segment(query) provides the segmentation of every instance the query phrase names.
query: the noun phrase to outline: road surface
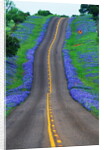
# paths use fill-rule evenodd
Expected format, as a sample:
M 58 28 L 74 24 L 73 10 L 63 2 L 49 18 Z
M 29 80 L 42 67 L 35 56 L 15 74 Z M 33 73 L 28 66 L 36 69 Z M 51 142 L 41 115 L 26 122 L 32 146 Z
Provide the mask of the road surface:
M 66 18 L 62 18 L 54 17 L 51 21 L 48 27 L 47 32 L 43 41 L 38 48 L 35 54 L 34 69 L 34 76 L 32 88 L 31 93 L 28 97 L 26 101 L 15 109 L 7 118 L 6 123 L 6 149 L 19 149 L 38 148 L 70 146 L 74 146 L 99 145 L 99 121 L 90 113 L 86 110 L 78 103 L 73 100 L 70 95 L 67 88 L 67 83 L 65 77 L 62 56 L 62 48 L 65 37 L 65 33 L 68 19 Z

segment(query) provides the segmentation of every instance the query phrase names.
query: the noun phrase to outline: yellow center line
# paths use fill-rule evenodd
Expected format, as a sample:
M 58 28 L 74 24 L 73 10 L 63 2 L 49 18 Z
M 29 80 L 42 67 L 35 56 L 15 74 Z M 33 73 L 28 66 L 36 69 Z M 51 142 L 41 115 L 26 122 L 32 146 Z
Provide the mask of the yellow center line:
M 52 133 L 51 129 L 51 125 L 49 111 L 49 107 L 48 109 L 49 103 L 49 99 L 48 101 L 49 97 L 48 92 L 47 94 L 47 112 L 48 126 L 48 133 L 50 141 L 51 147 L 55 147 L 56 146 L 55 143 Z
M 48 52 L 47 62 L 48 68 L 48 86 L 49 90 L 47 94 L 47 100 L 46 98 L 47 104 L 47 115 L 48 129 L 48 133 L 51 147 L 56 147 L 56 144 L 54 138 L 54 133 L 52 133 L 57 131 L 55 130 L 52 131 L 52 123 L 55 121 L 51 118 L 52 116 L 52 110 L 50 113 L 50 101 L 52 90 L 52 80 L 51 65 L 51 54 L 50 56 L 52 48 L 52 47 L 57 37 L 57 35 L 60 23 L 63 18 L 60 18 L 57 24 L 56 29 L 53 40 L 52 41 L 49 47 Z M 62 142 L 59 142 L 59 140 L 56 142 L 60 143 Z
M 57 24 L 55 34 L 51 44 L 50 45 L 49 49 L 48 50 L 48 68 L 49 76 L 50 80 L 49 78 L 50 82 L 49 90 L 50 89 L 49 91 L 51 95 L 52 92 L 52 79 L 51 66 L 51 60 L 50 62 L 51 56 L 50 55 L 52 47 L 56 39 L 58 31 L 59 25 L 61 21 L 63 18 L 60 18 Z

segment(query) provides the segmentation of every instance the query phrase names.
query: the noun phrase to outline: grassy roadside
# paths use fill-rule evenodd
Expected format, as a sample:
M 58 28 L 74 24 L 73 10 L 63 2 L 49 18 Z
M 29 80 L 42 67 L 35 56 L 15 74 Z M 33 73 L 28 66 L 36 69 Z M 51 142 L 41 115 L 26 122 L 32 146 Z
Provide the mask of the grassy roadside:
M 17 67 L 15 75 L 12 78 L 12 84 L 8 84 L 7 87 L 8 91 L 17 88 L 23 84 L 24 71 L 23 64 L 27 62 L 28 59 L 26 58 L 27 52 L 30 48 L 30 51 L 32 48 L 32 51 L 34 47 L 37 43 L 38 41 L 38 44 L 40 39 L 39 39 L 41 31 L 44 31 L 45 33 L 46 28 L 45 30 L 44 26 L 49 18 L 53 17 L 51 16 L 46 17 L 40 16 L 34 16 L 31 18 L 26 20 L 23 24 L 19 24 L 17 28 L 18 30 L 13 33 L 20 37 L 20 43 L 21 41 L 20 47 L 17 54 L 16 62 L 15 62 Z M 11 101 L 7 108 L 6 115 L 7 116 L 9 115 L 16 106 L 12 106 L 13 103 L 14 105 L 14 98 L 16 98 L 18 102 L 21 97 L 22 99 L 26 98 L 27 95 L 28 97 L 29 89 L 25 87 L 26 88 L 20 88 L 19 91 L 16 92 L 15 90 L 11 92 L 11 94 L 7 95 L 11 97 L 7 100 L 11 99 L 9 100 Z M 30 28 L 33 28 L 33 30 L 30 30 Z M 25 80 L 27 80 L 31 77 L 29 77 Z M 21 103 L 23 103 L 23 100 L 21 100 Z M 11 74 L 13 73 L 12 71 Z M 18 103 L 17 104 L 15 105 L 18 105 Z M 26 38 L 27 36 L 27 40 Z M 9 106 L 10 104 L 10 108 Z M 20 104 L 20 101 L 19 103 Z
M 84 89 L 84 90 L 94 95 L 96 95 L 97 98 L 96 99 L 98 102 L 99 88 L 99 50 L 98 35 L 96 31 L 96 25 L 95 25 L 93 20 L 88 16 L 84 17 L 80 16 L 74 19 L 70 25 L 71 27 L 71 34 L 70 38 L 66 40 L 65 49 L 69 50 L 69 54 L 72 61 L 72 64 L 76 70 L 78 77 L 84 84 L 87 87 L 91 87 L 87 89 Z M 91 111 L 97 118 L 99 114 L 99 110 L 92 106 L 92 109 Z
M 17 54 L 17 58 L 16 63 L 18 67 L 17 68 L 16 74 L 15 75 L 12 81 L 12 85 L 8 86 L 8 90 L 9 89 L 15 88 L 22 84 L 23 81 L 22 80 L 23 74 L 24 72 L 22 64 L 26 62 L 27 61 L 26 54 L 27 50 L 33 48 L 36 43 L 36 39 L 37 39 L 39 35 L 43 25 L 49 17 L 42 17 L 33 19 L 32 18 L 32 23 L 35 24 L 35 28 L 34 28 L 32 33 L 28 39 L 21 44 Z M 28 23 L 31 22 L 31 21 L 24 21 Z M 19 26 L 21 26 L 20 24 Z

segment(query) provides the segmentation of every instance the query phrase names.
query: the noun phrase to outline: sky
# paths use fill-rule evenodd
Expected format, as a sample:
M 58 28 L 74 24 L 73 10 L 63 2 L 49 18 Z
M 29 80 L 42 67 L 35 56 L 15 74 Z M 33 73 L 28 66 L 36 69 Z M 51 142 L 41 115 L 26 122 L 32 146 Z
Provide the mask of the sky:
M 31 15 L 35 14 L 35 12 L 36 14 L 38 10 L 49 10 L 51 13 L 56 14 L 62 15 L 64 14 L 70 16 L 72 16 L 74 14 L 79 15 L 80 4 L 74 4 L 64 3 L 60 3 L 44 2 L 38 2 L 28 1 L 30 0 L 26 1 L 22 1 L 12 0 L 17 8 L 23 11 L 24 12 L 30 12 Z

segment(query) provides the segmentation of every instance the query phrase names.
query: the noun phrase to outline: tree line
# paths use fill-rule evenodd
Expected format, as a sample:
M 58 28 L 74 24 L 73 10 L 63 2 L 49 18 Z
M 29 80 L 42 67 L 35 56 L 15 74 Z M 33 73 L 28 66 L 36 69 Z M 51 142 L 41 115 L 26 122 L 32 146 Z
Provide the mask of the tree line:
M 7 56 L 11 57 L 16 55 L 18 50 L 19 47 L 20 49 L 20 44 L 19 40 L 15 37 L 12 37 L 11 34 L 14 30 L 16 30 L 17 25 L 20 23 L 24 22 L 29 15 L 30 17 L 30 13 L 28 12 L 25 13 L 17 8 L 16 8 L 14 3 L 10 0 L 5 0 L 5 4 L 6 20 L 6 27 L 7 27 L 11 24 L 9 23 L 14 23 L 14 25 L 15 26 L 11 27 L 11 31 L 10 32 L 6 31 L 6 56 Z M 38 15 L 45 16 L 52 15 L 52 13 L 50 11 L 46 10 L 40 10 L 34 15 Z
M 24 12 L 15 7 L 15 5 L 12 1 L 8 0 L 5 0 L 6 14 L 6 25 L 8 26 L 9 23 L 12 19 L 14 22 L 16 26 L 18 23 L 21 23 L 25 21 L 28 15 L 29 17 L 30 15 L 30 13 L 28 12 L 24 13 Z
M 14 3 L 10 0 L 5 0 L 5 10 L 6 16 L 5 14 L 6 18 L 6 27 L 8 27 L 11 21 L 12 23 L 13 21 L 14 25 L 11 29 L 11 32 L 6 32 L 6 56 L 12 57 L 10 56 L 15 56 L 18 50 L 18 49 L 20 46 L 19 40 L 16 38 L 11 36 L 11 33 L 15 30 L 17 25 L 20 23 L 24 22 L 29 15 L 30 17 L 30 13 L 28 12 L 25 13 L 17 8 L 16 8 Z M 97 26 L 98 34 L 99 36 L 99 25 L 98 27 L 99 23 L 99 5 L 81 4 L 79 9 L 80 15 L 92 14 L 93 19 L 97 22 Z M 39 10 L 35 15 L 45 16 L 52 15 L 54 15 L 48 10 Z M 69 16 L 63 15 L 59 16 L 62 17 L 67 17 Z
M 98 20 L 99 18 L 99 5 L 92 5 L 88 4 L 90 5 L 86 4 L 81 4 L 80 7 L 79 11 L 81 15 L 90 14 L 92 14 L 92 16 L 94 20 Z
M 92 5 L 88 4 L 90 5 L 86 4 L 81 4 L 80 7 L 79 11 L 81 15 L 91 14 L 93 19 L 95 20 L 97 28 L 98 38 L 98 42 L 99 40 L 99 5 Z
M 14 37 L 11 36 L 11 33 L 15 30 L 17 25 L 20 23 L 24 22 L 26 20 L 27 16 L 30 16 L 30 13 L 28 12 L 24 13 L 24 12 L 15 7 L 15 5 L 12 1 L 8 0 L 5 0 L 5 10 L 6 16 L 5 14 L 6 18 L 6 28 L 9 27 L 9 26 L 12 22 L 14 24 L 12 28 L 11 26 L 11 29 L 9 33 L 6 29 L 6 56 L 7 56 L 11 57 L 16 55 L 18 50 L 19 47 L 20 49 L 20 43 L 18 39 Z

